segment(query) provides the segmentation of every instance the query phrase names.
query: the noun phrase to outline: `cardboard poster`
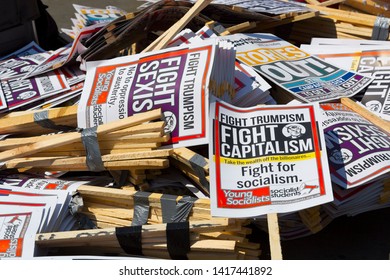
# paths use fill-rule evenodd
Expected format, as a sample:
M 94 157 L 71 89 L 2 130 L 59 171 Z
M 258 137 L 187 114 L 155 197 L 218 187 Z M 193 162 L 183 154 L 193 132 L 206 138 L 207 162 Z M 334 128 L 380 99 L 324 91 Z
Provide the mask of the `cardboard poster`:
M 342 69 L 319 58 L 310 54 L 272 34 L 264 33 L 257 33 L 255 34 L 238 34 L 220 37 L 219 40 L 231 42 L 237 48 L 237 52 L 236 56 L 238 60 L 254 68 L 261 75 L 265 78 L 274 83 L 284 91 L 279 94 L 288 94 L 293 97 L 305 102 L 321 102 L 333 100 L 343 97 L 350 97 L 356 94 L 365 88 L 373 79 L 352 71 Z
M 390 59 L 390 47 L 385 45 L 339 45 L 341 46 L 329 45 L 325 46 L 323 45 L 317 46 L 308 45 L 303 47 L 303 49 L 329 62 L 344 68 L 352 70 L 367 76 L 372 77 L 372 81 L 365 90 L 361 102 L 365 107 L 379 116 L 387 120 L 390 120 L 390 83 L 389 79 Z
M 390 170 L 390 135 L 380 128 L 361 116 L 341 104 L 336 104 L 330 103 L 322 105 L 323 110 L 323 124 L 327 149 L 329 157 L 329 164 L 333 182 L 346 189 L 356 187 L 369 182 L 378 179 L 382 176 L 386 176 Z
M 319 125 L 321 114 L 318 104 L 300 105 L 273 105 L 261 107 L 238 108 L 221 101 L 216 100 L 211 104 L 210 113 L 210 172 L 211 208 L 213 216 L 236 217 L 251 217 L 273 212 L 281 213 L 295 211 L 331 201 L 333 197 L 323 134 Z
M 21 258 L 33 258 L 35 237 L 39 223 L 39 220 L 42 210 L 36 207 L 34 207 L 33 211 L 28 211 L 27 206 L 21 207 L 11 206 L 5 205 L 7 206 L 0 205 L 1 212 L 0 217 L 0 259 Z M 19 210 L 24 210 L 27 212 L 22 212 Z
M 215 58 L 216 54 L 221 54 L 214 40 L 171 48 L 165 50 L 101 61 L 87 63 L 87 75 L 78 110 L 78 127 L 90 127 L 131 116 L 138 113 L 158 108 L 162 108 L 163 116 L 166 122 L 165 131 L 171 135 L 171 140 L 168 144 L 176 147 L 181 146 L 199 145 L 208 143 L 207 132 L 209 84 L 213 76 L 216 86 L 222 81 L 212 75 L 221 72 L 218 62 L 230 62 L 234 70 L 234 54 L 228 59 L 222 56 Z
M 1 104 L 0 109 L 5 108 L 12 110 L 42 99 L 68 90 L 70 89 L 65 77 L 59 70 L 55 70 L 46 74 L 36 77 L 18 80 L 19 79 L 5 80 L 0 81 L 0 94 Z

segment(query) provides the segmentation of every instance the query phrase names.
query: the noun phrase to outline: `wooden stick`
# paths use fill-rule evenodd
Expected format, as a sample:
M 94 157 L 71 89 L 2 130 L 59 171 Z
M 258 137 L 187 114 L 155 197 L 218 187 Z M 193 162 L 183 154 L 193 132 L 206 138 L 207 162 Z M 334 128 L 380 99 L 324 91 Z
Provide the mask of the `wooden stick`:
M 205 174 L 200 174 L 197 172 L 192 168 L 177 160 L 173 159 L 170 160 L 172 166 L 174 166 L 177 168 L 184 174 L 196 183 L 197 186 L 200 191 L 206 195 L 209 196 L 208 182 L 209 182 L 209 176 Z
M 150 140 L 145 138 L 142 142 L 139 139 L 137 142 L 131 141 L 122 140 L 124 141 L 118 140 L 119 141 L 112 140 L 104 141 L 98 141 L 100 150 L 116 150 L 136 148 L 156 148 L 161 146 L 161 143 L 166 142 L 169 138 L 169 134 L 158 139 L 152 139 Z M 85 146 L 81 143 L 81 139 L 77 139 L 72 143 L 64 145 L 61 145 L 45 150 L 50 151 L 85 151 Z
M 99 137 L 99 140 L 104 139 L 139 139 L 146 135 L 146 136 L 151 135 L 145 133 L 158 133 L 159 136 L 163 136 L 164 126 L 164 121 L 160 121 L 158 122 L 153 122 L 145 123 L 124 129 L 119 130 L 108 133 Z M 41 140 L 50 139 L 53 135 L 41 135 L 39 136 L 24 137 L 12 138 L 8 138 L 0 142 L 0 148 L 6 147 L 7 149 L 14 148 L 13 146 L 23 145 L 36 142 Z
M 117 199 L 127 199 L 132 202 L 134 196 L 137 192 L 137 191 L 125 189 L 106 188 L 95 186 L 83 185 L 77 188 L 78 191 L 82 197 L 101 197 Z M 194 207 L 210 209 L 210 200 L 205 198 L 197 199 L 194 203 Z M 148 201 L 151 203 L 161 203 L 161 198 L 162 194 L 154 193 L 148 196 Z M 182 196 L 177 196 L 175 201 L 177 201 L 183 198 Z
M 248 242 L 248 241 L 245 237 L 236 235 L 232 232 L 226 233 L 217 232 L 214 232 L 210 233 L 203 233 L 199 235 L 201 236 L 199 237 L 208 239 L 211 238 L 228 240 L 234 240 L 240 242 Z
M 143 52 L 154 50 L 160 50 L 166 47 L 166 46 L 174 37 L 179 32 L 196 16 L 213 0 L 198 0 L 185 15 L 158 38 L 157 40 L 159 40 L 156 46 L 154 46 L 151 48 L 147 47 Z
M 282 260 L 282 251 L 280 241 L 279 227 L 278 222 L 278 218 L 276 213 L 269 213 L 271 214 L 267 214 L 268 228 L 270 245 L 271 255 L 271 259 L 274 260 Z
M 313 5 L 306 5 L 314 10 L 317 10 L 328 17 L 338 20 L 352 23 L 360 25 L 365 25 L 371 27 L 375 25 L 376 20 L 376 16 L 364 14 L 360 14 L 349 12 L 344 11 L 331 8 Z
M 157 132 L 153 132 L 124 136 L 113 138 L 109 134 L 98 136 L 99 147 L 102 149 L 107 146 L 112 149 L 114 148 L 117 149 L 124 148 L 145 147 L 144 143 L 161 143 L 169 141 L 170 135 L 168 134 L 164 136 L 162 130 Z M 0 141 L 0 150 L 2 151 L 19 147 L 24 145 L 33 143 L 47 139 L 51 139 L 54 137 L 51 135 L 45 135 L 47 136 L 34 137 L 10 138 Z M 70 145 L 65 145 L 61 147 L 61 150 L 85 150 L 80 138 L 80 141 L 75 142 Z
M 348 5 L 343 4 L 339 4 L 338 9 L 341 10 L 349 12 L 359 13 L 363 13 L 363 12 Z
M 342 32 L 347 33 L 361 37 L 365 37 L 370 38 L 372 33 L 372 29 L 371 28 L 363 27 L 359 27 L 346 23 L 336 23 L 335 25 L 337 33 L 338 32 Z
M 256 250 L 260 249 L 260 243 L 248 242 L 238 242 L 237 247 L 240 248 L 244 248 L 249 249 Z
M 112 240 L 116 240 L 115 229 L 111 228 L 112 229 L 97 229 L 81 230 L 62 232 L 45 233 L 37 234 L 36 239 L 36 244 L 45 247 L 49 247 L 58 246 L 62 244 L 74 244 L 83 243 L 87 241 L 92 242 L 103 242 Z M 207 221 L 190 222 L 189 228 L 191 232 L 198 232 L 196 233 L 219 231 L 226 231 L 238 227 L 234 225 L 231 225 L 231 220 L 221 218 Z M 166 224 L 159 224 L 157 225 L 146 225 L 142 226 L 142 238 L 165 236 Z
M 341 103 L 370 121 L 387 132 L 388 133 L 390 133 L 390 122 L 383 119 L 379 117 L 364 107 L 358 104 L 349 98 L 344 97 L 346 98 L 341 98 Z
M 169 167 L 169 159 L 137 159 L 135 160 L 125 160 L 121 161 L 103 162 L 104 168 L 108 170 L 125 170 L 132 167 L 135 168 L 156 168 L 163 169 Z M 59 170 L 64 171 L 89 171 L 89 167 L 85 164 L 74 165 L 62 165 L 58 164 L 58 165 L 47 166 L 41 167 L 32 167 L 36 170 L 57 171 Z
M 209 159 L 204 157 L 193 151 L 187 148 L 183 147 L 181 148 L 176 148 L 173 150 L 173 154 L 170 156 L 172 157 L 188 166 L 189 167 L 193 168 L 193 164 L 200 168 L 204 170 L 206 174 L 209 174 Z
M 187 254 L 187 259 L 210 259 L 208 258 L 217 259 L 237 259 L 237 255 L 234 249 L 235 242 L 227 241 L 201 240 L 197 241 L 195 240 L 191 242 L 190 250 Z M 84 254 L 92 252 L 96 254 L 109 253 L 118 255 L 121 254 L 126 254 L 122 248 L 120 247 L 118 242 L 104 243 L 100 243 L 93 246 L 87 242 L 76 246 L 73 245 L 67 246 L 58 245 L 56 249 L 67 247 L 66 250 L 72 249 L 82 253 L 75 253 L 78 254 Z M 171 258 L 167 250 L 167 244 L 158 243 L 154 244 L 146 243 L 142 245 L 142 255 L 145 256 L 169 259 Z M 230 257 L 234 254 L 235 258 Z M 197 257 L 193 257 L 195 253 Z
M 325 6 L 323 7 L 330 6 L 336 4 L 342 3 L 346 1 L 344 0 L 328 0 L 330 1 L 325 1 L 318 4 L 320 6 Z
M 76 132 L 72 132 L 68 133 L 65 133 L 59 136 L 55 134 L 52 139 L 45 140 L 36 142 L 36 143 L 29 144 L 16 148 L 6 151 L 0 153 L 0 162 L 5 161 L 9 159 L 26 156 L 42 151 L 46 150 L 60 146 L 73 143 L 80 139 L 80 133 Z M 109 123 L 98 126 L 97 131 L 97 135 L 108 133 L 117 130 L 136 125 L 143 123 L 147 121 L 153 120 L 161 118 L 161 109 L 156 109 L 144 113 L 140 113 L 124 119 Z
M 339 31 L 338 33 L 337 31 L 337 38 L 341 38 L 354 39 L 370 39 L 368 38 L 364 38 L 350 34 L 348 34 L 344 32 Z
M 131 212 L 126 212 L 130 209 L 132 210 L 134 207 L 134 198 L 130 200 L 118 199 L 114 199 L 101 197 L 95 198 L 97 197 L 92 197 L 82 196 L 85 201 L 86 205 L 93 206 L 99 211 L 99 209 L 108 208 L 114 211 L 118 211 L 120 212 L 123 208 L 126 213 L 133 213 Z M 162 198 L 163 194 L 155 193 L 151 193 L 150 197 L 148 197 L 148 204 L 153 210 L 155 214 L 162 214 L 162 208 L 163 208 L 162 204 L 167 198 Z M 192 217 L 199 216 L 204 216 L 210 219 L 210 207 L 206 208 L 195 206 L 193 206 L 190 214 Z M 173 200 L 178 198 L 181 196 L 173 196 Z M 109 213 L 104 213 L 100 213 L 100 214 L 109 216 Z M 130 220 L 133 216 L 125 216 Z M 175 204 L 179 201 L 175 200 Z
M 381 15 L 386 17 L 390 17 L 390 11 L 386 10 L 373 1 L 367 0 L 362 1 L 356 0 L 345 0 L 345 4 L 354 8 L 362 11 L 369 14 L 376 15 Z
M 213 239 L 209 240 L 199 240 L 191 242 L 191 251 L 206 252 L 234 252 L 236 243 L 235 241 L 227 240 L 218 240 Z M 154 244 L 148 246 L 147 244 L 143 245 L 142 247 L 146 249 L 155 249 L 166 250 L 167 246 L 166 242 L 161 244 Z
M 141 241 L 143 250 L 144 249 L 149 249 L 156 250 L 165 249 L 167 240 L 166 236 L 159 236 L 157 237 L 143 238 Z M 107 241 L 103 243 L 97 244 L 97 246 L 106 247 L 111 247 L 113 248 L 118 247 L 118 242 L 115 240 L 111 241 Z M 189 234 L 190 238 L 190 241 L 193 243 L 200 241 L 198 233 L 191 233 Z M 195 246 L 199 248 L 201 244 L 199 243 L 195 245 Z M 229 249 L 229 251 L 234 251 L 231 249 Z M 206 241 L 210 242 L 210 239 Z M 218 239 L 217 242 L 219 241 Z
M 165 122 L 163 121 L 156 121 L 158 122 L 143 123 L 139 125 L 119 130 L 111 132 L 105 135 L 108 137 L 113 137 L 113 138 L 131 135 L 140 134 L 144 133 L 160 131 L 164 131 Z
M 103 200 L 99 201 L 95 199 L 86 198 L 84 201 L 85 208 L 82 210 L 88 212 L 95 214 L 122 219 L 131 220 L 133 219 L 134 203 L 133 201 L 129 201 L 128 207 L 124 207 L 121 205 L 117 205 L 113 202 L 115 201 L 109 202 Z M 210 209 L 199 208 L 197 207 L 193 207 L 188 220 L 194 221 L 192 220 L 211 220 Z M 151 202 L 149 205 L 150 209 L 148 223 L 149 219 L 153 219 L 158 222 L 162 224 L 162 207 L 160 202 L 156 203 Z
M 235 253 L 217 252 L 189 252 L 186 257 L 190 260 L 237 260 L 238 258 L 238 254 L 234 252 Z M 162 251 L 150 250 L 143 250 L 143 254 L 153 257 L 166 259 L 170 259 L 169 252 L 168 254 L 167 250 Z
M 47 151 L 42 151 L 34 154 L 35 157 L 56 157 L 61 156 L 68 157 L 73 157 L 86 156 L 86 152 L 78 150 L 79 151 L 65 151 L 45 150 Z M 134 148 L 118 149 L 100 149 L 101 155 L 114 154 L 126 153 L 135 152 L 140 152 L 151 151 L 154 149 L 150 148 L 136 148 L 132 147 Z

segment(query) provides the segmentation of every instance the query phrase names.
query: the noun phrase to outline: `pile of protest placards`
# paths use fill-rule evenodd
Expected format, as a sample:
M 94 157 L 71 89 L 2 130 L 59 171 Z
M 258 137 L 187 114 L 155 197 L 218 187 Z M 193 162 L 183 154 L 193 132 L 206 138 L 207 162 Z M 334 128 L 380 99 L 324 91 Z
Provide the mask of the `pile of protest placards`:
M 61 28 L 62 33 L 63 32 L 71 38 L 74 39 L 77 35 L 84 27 L 94 25 L 98 23 L 108 23 L 112 21 L 117 18 L 127 14 L 127 12 L 117 7 L 113 6 L 108 6 L 104 9 L 92 7 L 85 6 L 76 4 L 72 4 L 76 11 L 75 18 L 69 19 L 72 21 L 72 25 L 71 29 Z
M 205 258 L 220 258 L 225 259 L 258 257 L 261 253 L 259 244 L 249 242 L 246 236 L 250 233 L 250 229 L 244 226 L 248 223 L 243 219 L 239 220 L 235 219 L 226 220 L 222 219 L 213 219 L 210 214 L 210 204 L 209 199 L 198 199 L 188 196 L 180 196 L 136 191 L 130 188 L 120 189 L 104 188 L 84 185 L 78 188 L 78 192 L 83 199 L 84 206 L 82 212 L 86 216 L 100 228 L 106 230 L 111 230 L 116 227 L 125 227 L 131 225 L 131 229 L 143 231 L 148 231 L 148 225 L 160 225 L 159 239 L 155 234 L 155 240 L 142 240 L 142 254 L 146 256 L 157 256 L 147 251 L 149 245 L 154 247 L 150 249 L 164 250 L 164 243 L 170 253 L 176 249 L 171 248 L 169 238 L 171 233 L 166 229 L 166 238 L 164 234 L 164 228 L 160 224 L 170 224 L 178 230 L 183 230 L 181 239 L 190 237 L 191 249 L 186 252 L 188 258 L 194 258 L 196 254 Z M 221 225 L 215 228 L 211 227 L 196 234 L 185 235 L 186 225 L 182 224 L 190 221 L 190 232 L 192 223 L 205 227 L 209 224 Z M 179 247 L 184 244 L 180 242 L 175 245 L 178 251 L 187 249 Z M 159 255 L 170 257 L 166 253 L 155 251 Z M 225 257 L 220 256 L 220 251 L 229 254 Z M 47 240 L 43 246 L 53 246 Z M 196 247 L 202 243 L 211 245 L 201 247 Z M 117 244 L 112 244 L 116 249 L 120 249 Z M 226 222 L 232 226 L 223 227 Z M 126 251 L 125 245 L 120 247 Z M 118 234 L 116 238 L 120 241 Z M 52 244 L 56 244 L 55 240 Z M 133 247 L 139 246 L 135 244 Z
M 373 80 L 359 99 L 362 105 L 386 120 L 390 120 L 389 103 L 389 84 L 387 80 L 387 70 L 390 65 L 388 59 L 390 51 L 390 45 L 388 41 L 370 40 L 358 40 L 344 39 L 344 40 L 320 38 L 313 38 L 310 45 L 302 45 L 301 48 L 310 53 L 344 69 L 351 69 L 367 76 L 373 77 Z
M 52 178 L 48 179 L 34 177 L 24 174 L 2 174 L 0 180 L 1 181 L 0 198 L 1 217 L 0 222 L 1 247 L 0 258 L 32 258 L 36 252 L 35 243 L 36 233 L 54 232 L 61 231 L 68 231 L 75 227 L 77 220 L 68 209 L 72 198 L 72 193 L 80 185 L 89 181 L 66 181 Z
M 271 251 L 279 237 L 286 239 L 297 238 L 318 232 L 339 216 L 357 214 L 390 206 L 389 172 L 390 166 L 390 140 L 387 72 L 389 51 L 383 41 L 365 40 L 313 39 L 310 46 L 306 39 L 321 36 L 321 30 L 310 32 L 313 21 L 330 21 L 338 28 L 347 24 L 338 16 L 346 12 L 333 7 L 343 1 L 309 1 L 312 5 L 281 1 L 232 1 L 224 0 L 177 1 L 169 0 L 150 3 L 135 13 L 127 13 L 114 7 L 103 9 L 75 5 L 77 22 L 71 33 L 73 44 L 56 50 L 45 51 L 32 44 L 0 60 L 1 97 L 0 140 L 1 183 L 3 228 L 1 232 L 1 258 L 52 255 L 109 255 L 183 259 L 252 259 L 261 256 L 260 244 L 248 240 L 249 224 L 258 226 L 272 236 Z M 291 25 L 290 34 L 280 33 L 279 26 Z M 299 24 L 309 25 L 304 37 L 300 32 Z M 359 1 L 345 1 L 345 5 L 355 7 Z M 105 182 L 95 184 L 91 177 Z
M 278 93 L 274 95 L 279 104 L 287 103 L 293 99 L 297 99 L 306 102 L 322 102 L 337 99 L 341 97 L 349 97 L 354 95 L 370 83 L 371 79 L 357 73 L 337 67 L 309 54 L 297 47 L 271 34 L 263 33 L 255 34 L 239 34 L 222 37 L 220 40 L 231 42 L 237 47 L 237 59 L 246 64 L 253 67 L 257 71 L 264 77 L 275 85 L 275 89 Z
M 77 35 L 72 45 L 63 47 L 53 51 L 43 51 L 36 43 L 32 43 L 21 49 L 3 58 L 0 63 L 1 71 L 0 104 L 0 112 L 5 113 L 13 111 L 17 109 L 22 110 L 48 108 L 61 105 L 68 101 L 79 97 L 83 86 L 83 82 L 85 78 L 85 72 L 80 69 L 79 63 L 75 63 L 75 56 L 77 56 L 82 48 L 81 41 L 101 28 L 103 24 L 97 24 L 85 28 Z

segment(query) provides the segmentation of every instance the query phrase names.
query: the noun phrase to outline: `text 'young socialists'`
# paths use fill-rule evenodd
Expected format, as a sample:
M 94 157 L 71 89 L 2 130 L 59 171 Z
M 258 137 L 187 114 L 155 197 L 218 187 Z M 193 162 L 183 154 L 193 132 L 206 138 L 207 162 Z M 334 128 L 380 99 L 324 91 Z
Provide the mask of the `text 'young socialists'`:
M 92 94 L 88 103 L 93 107 L 93 126 L 99 125 L 103 123 L 104 116 L 101 104 L 107 103 L 107 99 L 111 86 L 115 71 L 115 70 L 105 72 L 101 72 L 97 71 L 95 80 L 96 80 L 95 85 L 92 90 Z
M 243 191 L 229 190 L 223 190 L 223 193 L 226 199 L 226 207 L 250 207 L 271 204 L 271 200 L 269 187 L 263 187 L 265 188 L 260 188 L 252 190 Z
M 21 225 L 22 227 L 22 220 L 17 216 L 13 216 L 8 222 L 4 224 L 5 227 L 1 237 L 4 241 L 9 240 L 8 244 L 8 248 L 3 248 L 2 252 L 0 252 L 0 257 L 7 258 L 19 256 L 17 251 L 18 247 L 18 237 L 20 230 Z

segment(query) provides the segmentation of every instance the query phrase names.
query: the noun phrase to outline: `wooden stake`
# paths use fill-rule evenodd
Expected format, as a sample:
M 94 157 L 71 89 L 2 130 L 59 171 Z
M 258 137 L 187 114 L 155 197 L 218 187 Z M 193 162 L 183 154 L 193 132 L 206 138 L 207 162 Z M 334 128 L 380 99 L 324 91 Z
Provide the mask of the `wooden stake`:
M 78 126 L 77 125 L 77 105 L 72 106 L 43 110 L 39 110 L 19 112 L 15 112 L 11 113 L 0 119 L 0 134 L 8 134 L 17 133 L 34 134 L 36 135 L 53 131 L 52 129 L 48 129 L 43 127 L 36 123 L 34 119 L 34 114 L 40 112 L 47 111 L 47 115 L 48 119 L 58 125 L 66 125 L 74 127 Z
M 341 10 L 348 12 L 362 13 L 363 12 L 358 10 L 354 8 L 353 8 L 350 6 L 343 4 L 339 4 L 338 9 Z
M 82 197 L 95 198 L 101 197 L 105 198 L 120 199 L 127 199 L 132 202 L 134 196 L 137 192 L 137 191 L 125 189 L 106 188 L 95 186 L 83 185 L 77 188 L 78 191 Z M 197 199 L 194 203 L 194 207 L 210 209 L 210 200 L 205 198 Z M 148 197 L 149 203 L 155 203 L 160 204 L 161 194 L 153 193 Z M 176 201 L 177 201 L 183 198 L 182 196 L 177 196 Z
M 87 242 L 102 242 L 116 240 L 115 229 L 91 229 L 87 230 L 80 230 L 64 232 L 45 233 L 37 234 L 36 239 L 36 245 L 47 247 L 58 246 L 62 244 L 68 245 Z M 215 219 L 206 221 L 190 222 L 190 232 L 195 232 L 199 233 L 230 230 L 237 227 L 235 225 L 231 226 L 228 219 Z M 146 225 L 142 226 L 142 238 L 165 236 L 166 224 L 158 224 L 156 225 Z
M 176 148 L 173 150 L 173 154 L 171 156 L 177 160 L 192 168 L 194 164 L 195 165 L 200 168 L 204 170 L 206 174 L 209 174 L 209 159 L 202 156 L 187 148 L 183 147 L 181 148 Z
M 380 6 L 376 3 L 374 1 L 368 0 L 363 0 L 365 1 L 359 0 L 344 0 L 345 4 L 354 8 L 362 11 L 369 14 L 376 15 L 381 15 L 386 17 L 390 17 L 390 11 L 384 9 L 384 7 Z
M 227 28 L 226 29 L 226 30 L 220 34 L 220 36 L 224 36 L 237 33 L 243 32 L 245 31 L 256 27 L 256 22 L 251 22 L 247 21 Z
M 307 0 L 304 2 L 310 3 L 308 4 L 319 5 L 321 4 L 319 1 L 315 0 Z
M 328 0 L 330 1 L 325 1 L 318 4 L 320 6 L 330 6 L 336 4 L 342 3 L 346 1 L 344 0 Z
M 377 17 L 372 15 L 362 14 L 353 13 L 331 8 L 313 5 L 307 5 L 308 7 L 314 9 L 312 10 L 317 10 L 328 17 L 341 21 L 347 22 L 355 24 L 368 26 L 372 28 L 375 24 Z
M 271 259 L 274 260 L 282 260 L 282 251 L 281 247 L 279 229 L 277 213 L 271 213 L 267 215 L 268 228 L 270 245 L 271 255 Z

